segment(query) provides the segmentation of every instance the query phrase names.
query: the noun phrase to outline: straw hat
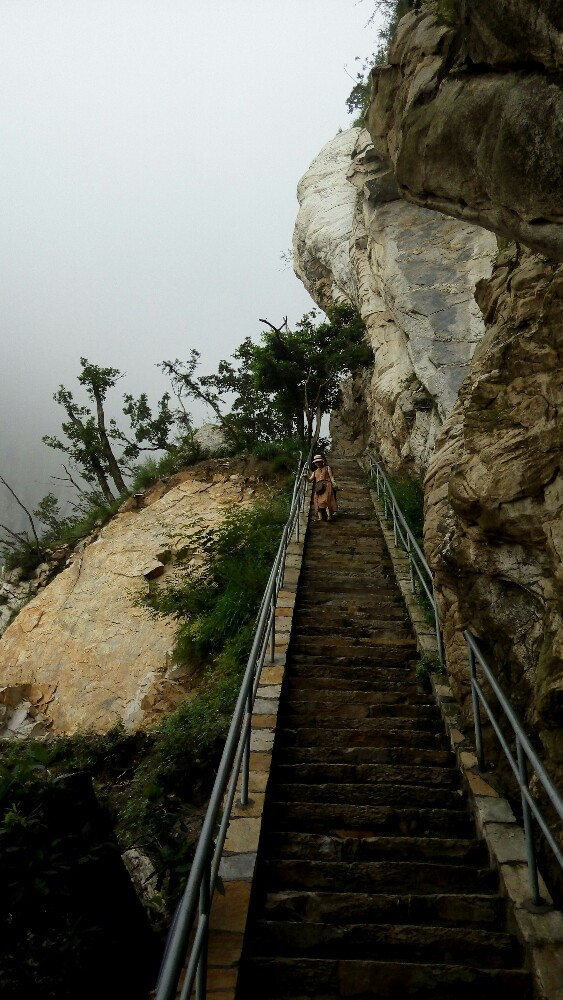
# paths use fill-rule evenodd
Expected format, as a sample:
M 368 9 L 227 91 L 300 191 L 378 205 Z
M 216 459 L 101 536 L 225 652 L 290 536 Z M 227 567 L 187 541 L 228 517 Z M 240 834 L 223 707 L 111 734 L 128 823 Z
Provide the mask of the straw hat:
M 324 462 L 324 459 L 322 455 L 318 454 L 316 455 L 315 455 L 312 461 L 313 465 L 314 464 L 318 462 Z

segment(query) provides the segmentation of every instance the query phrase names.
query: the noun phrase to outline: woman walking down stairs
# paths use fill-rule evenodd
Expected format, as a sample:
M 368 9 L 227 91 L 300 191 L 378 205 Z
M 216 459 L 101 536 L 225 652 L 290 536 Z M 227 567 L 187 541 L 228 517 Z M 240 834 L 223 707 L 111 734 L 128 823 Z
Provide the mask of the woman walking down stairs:
M 531 979 L 523 967 L 519 942 L 507 931 L 505 907 L 483 842 L 478 840 L 455 762 L 434 700 L 417 688 L 415 642 L 362 472 L 355 461 L 343 459 L 331 463 L 340 488 L 340 514 L 337 523 L 310 522 L 282 697 L 250 916 L 237 994 L 238 1000 L 336 1000 L 340 998 L 431 998 L 435 1000 L 486 1000 L 506 993 L 516 1000 L 532 997 Z

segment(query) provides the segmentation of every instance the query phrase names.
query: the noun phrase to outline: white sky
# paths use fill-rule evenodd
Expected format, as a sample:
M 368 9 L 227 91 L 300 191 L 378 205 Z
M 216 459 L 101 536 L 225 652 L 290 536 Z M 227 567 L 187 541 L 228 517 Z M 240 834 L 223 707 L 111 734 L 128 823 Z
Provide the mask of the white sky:
M 60 382 L 73 389 L 81 357 L 126 371 L 120 391 L 148 392 L 153 400 L 169 386 L 154 366 L 163 359 L 185 358 L 192 346 L 201 351 L 205 370 L 211 370 L 248 335 L 259 335 L 258 317 L 298 319 L 313 303 L 279 254 L 289 248 L 297 209 L 296 182 L 327 140 L 350 124 L 344 103 L 357 65 L 353 60 L 374 50 L 374 28 L 365 28 L 373 6 L 368 0 L 0 0 L 0 324 L 2 375 L 0 390 L 0 471 L 32 504 L 52 487 L 48 474 L 60 472 L 60 456 L 41 444 L 41 435 L 59 431 L 62 412 L 50 399 Z M 0 494 L 0 521 L 6 507 Z

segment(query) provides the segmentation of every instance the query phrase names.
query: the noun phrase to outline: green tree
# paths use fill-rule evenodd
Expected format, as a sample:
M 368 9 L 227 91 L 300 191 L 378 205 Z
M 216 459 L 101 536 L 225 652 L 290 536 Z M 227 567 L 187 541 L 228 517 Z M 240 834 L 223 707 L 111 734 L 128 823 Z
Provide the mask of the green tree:
M 291 331 L 286 320 L 278 327 L 266 320 L 260 320 L 269 327 L 257 345 L 247 337 L 229 361 L 221 361 L 215 374 L 199 377 L 196 372 L 200 357 L 193 349 L 187 362 L 163 362 L 161 368 L 169 374 L 177 397 L 198 399 L 212 408 L 228 441 L 233 447 L 244 448 L 265 441 L 295 435 L 307 446 L 318 438 L 322 416 L 332 408 L 336 400 L 340 381 L 344 376 L 373 361 L 373 355 L 364 338 L 365 332 L 360 318 L 352 306 L 343 304 L 330 309 L 327 322 L 317 323 L 317 313 L 313 311 L 304 315 Z
M 365 339 L 365 331 L 360 317 L 352 305 L 342 304 L 328 310 L 328 321 L 317 323 L 317 311 L 306 313 L 291 332 L 285 323 L 280 328 L 268 323 L 270 329 L 263 334 L 262 343 L 254 348 L 254 375 L 258 388 L 268 397 L 269 405 L 285 421 L 291 420 L 295 432 L 307 448 L 318 439 L 322 417 L 335 405 L 342 378 L 373 362 L 373 355 Z
M 119 428 L 115 419 L 110 421 L 110 436 L 123 445 L 123 457 L 128 461 L 137 459 L 142 451 L 159 451 L 168 449 L 170 434 L 178 419 L 177 413 L 170 409 L 170 393 L 165 393 L 159 401 L 156 415 L 154 417 L 148 402 L 147 393 L 143 393 L 136 399 L 128 393 L 124 397 L 125 406 L 123 408 L 124 415 L 128 417 L 132 433 L 132 438 Z
M 125 479 L 130 461 L 138 457 L 140 451 L 164 449 L 168 446 L 168 438 L 176 417 L 169 407 L 170 396 L 167 392 L 159 402 L 156 417 L 152 413 L 145 393 L 137 399 L 127 393 L 124 397 L 124 414 L 129 418 L 130 432 L 124 432 L 113 418 L 107 426 L 104 407 L 107 394 L 123 376 L 117 368 L 96 366 L 81 357 L 82 370 L 77 382 L 85 389 L 92 407 L 77 404 L 71 392 L 61 385 L 53 398 L 65 411 L 67 418 L 62 424 L 64 440 L 52 435 L 43 436 L 43 440 L 48 446 L 66 453 L 89 485 L 97 483 L 107 504 L 117 499 L 112 492 L 111 481 L 119 495 L 127 492 Z M 113 450 L 111 441 L 117 442 L 121 449 L 119 459 Z

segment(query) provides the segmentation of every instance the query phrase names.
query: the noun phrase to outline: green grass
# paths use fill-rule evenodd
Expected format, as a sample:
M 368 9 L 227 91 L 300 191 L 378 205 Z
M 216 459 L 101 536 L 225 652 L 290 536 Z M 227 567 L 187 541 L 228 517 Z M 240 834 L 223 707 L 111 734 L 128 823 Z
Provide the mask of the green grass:
M 424 493 L 422 485 L 414 480 L 387 476 L 388 481 L 397 503 L 418 544 L 423 546 L 424 512 Z M 369 481 L 370 488 L 376 490 L 376 479 L 374 475 Z

